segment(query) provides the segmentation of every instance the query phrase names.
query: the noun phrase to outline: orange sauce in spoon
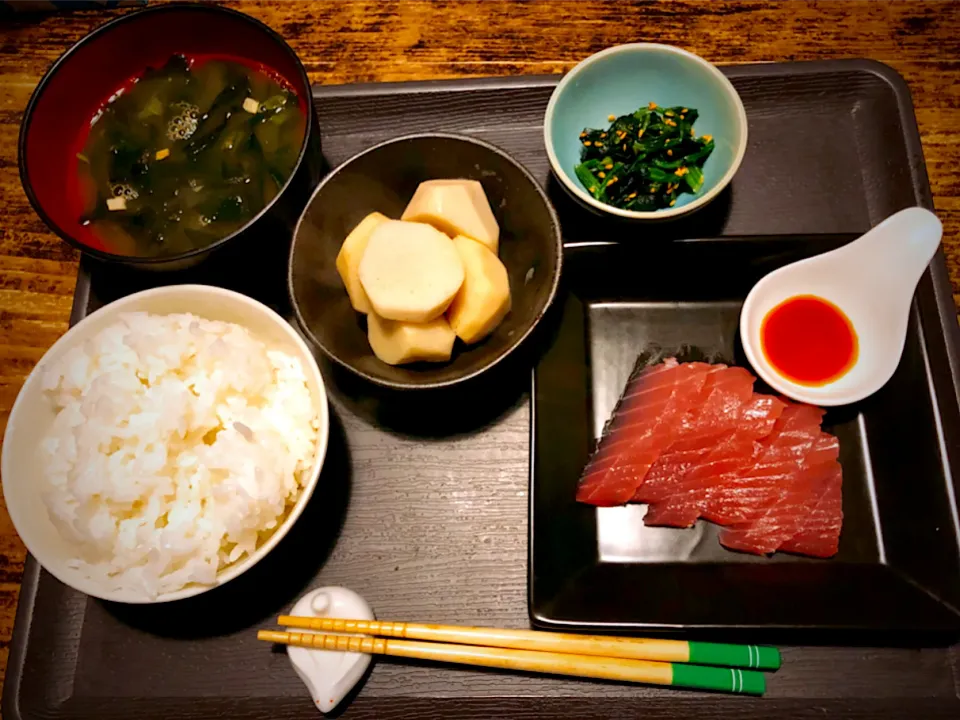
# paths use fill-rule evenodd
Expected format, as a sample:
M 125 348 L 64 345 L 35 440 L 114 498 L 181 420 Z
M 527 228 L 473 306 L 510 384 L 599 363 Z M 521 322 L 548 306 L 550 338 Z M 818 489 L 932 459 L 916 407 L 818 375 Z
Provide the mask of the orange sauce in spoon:
M 808 386 L 822 386 L 839 379 L 856 363 L 859 351 L 857 336 L 852 324 L 845 314 L 832 303 L 814 295 L 799 295 L 787 299 L 768 312 L 761 325 L 761 344 L 767 360 L 780 375 L 797 384 Z

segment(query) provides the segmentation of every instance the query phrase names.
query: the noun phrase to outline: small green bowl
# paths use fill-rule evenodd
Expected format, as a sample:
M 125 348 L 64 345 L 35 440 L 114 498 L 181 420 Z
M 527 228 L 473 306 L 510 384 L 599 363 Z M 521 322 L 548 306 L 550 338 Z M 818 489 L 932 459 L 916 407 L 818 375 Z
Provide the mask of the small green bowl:
M 544 141 L 553 172 L 570 195 L 588 209 L 632 220 L 659 221 L 679 217 L 706 205 L 728 185 L 739 168 L 747 147 L 747 119 L 743 104 L 732 84 L 714 65 L 687 51 L 667 45 L 639 43 L 612 47 L 586 58 L 565 75 L 551 96 L 544 119 Z M 655 211 L 628 211 L 608 205 L 593 198 L 576 177 L 573 169 L 580 161 L 581 145 L 579 135 L 586 128 L 605 128 L 609 126 L 608 116 L 628 114 L 652 101 L 661 106 L 682 106 L 695 108 L 700 112 L 695 127 L 697 135 L 713 135 L 715 148 L 704 165 L 704 185 L 698 193 L 679 195 L 675 206 Z

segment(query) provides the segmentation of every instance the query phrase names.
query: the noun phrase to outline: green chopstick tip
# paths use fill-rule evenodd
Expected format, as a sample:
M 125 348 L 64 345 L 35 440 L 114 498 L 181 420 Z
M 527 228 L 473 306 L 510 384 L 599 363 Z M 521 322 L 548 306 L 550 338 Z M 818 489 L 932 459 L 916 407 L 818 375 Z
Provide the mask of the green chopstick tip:
M 766 690 L 766 681 L 765 676 L 758 672 L 742 671 L 737 671 L 743 674 L 740 680 L 741 688 L 739 692 L 743 694 L 758 695 L 763 695 Z
M 674 663 L 672 685 L 705 690 L 710 690 L 752 695 L 763 695 L 765 691 L 765 676 L 760 672 L 735 668 L 711 667 Z
M 777 670 L 781 665 L 781 659 L 779 651 L 774 647 L 751 645 L 740 645 L 700 642 L 689 642 L 689 662 L 694 664 L 711 665 L 762 670 Z
M 780 651 L 775 647 L 756 646 L 758 653 L 758 668 L 770 670 L 778 670 L 782 664 L 782 659 Z

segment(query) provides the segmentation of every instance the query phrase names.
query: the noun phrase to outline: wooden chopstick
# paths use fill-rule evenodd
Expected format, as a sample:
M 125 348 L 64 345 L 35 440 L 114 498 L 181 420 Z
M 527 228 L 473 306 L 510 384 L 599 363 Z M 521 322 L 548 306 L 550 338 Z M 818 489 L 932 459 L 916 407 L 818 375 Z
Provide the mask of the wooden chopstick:
M 328 632 L 339 632 L 515 649 L 667 662 L 772 670 L 778 669 L 781 664 L 780 652 L 775 648 L 763 646 L 692 642 L 677 640 L 584 635 L 526 630 L 503 629 L 331 618 L 280 616 L 277 623 L 283 627 Z
M 331 635 L 308 632 L 291 632 L 263 630 L 257 632 L 259 640 L 314 649 L 377 654 L 514 670 L 683 687 L 745 694 L 762 695 L 765 690 L 765 678 L 762 673 L 749 670 L 656 662 L 631 659 L 428 642 L 419 642 L 354 635 Z

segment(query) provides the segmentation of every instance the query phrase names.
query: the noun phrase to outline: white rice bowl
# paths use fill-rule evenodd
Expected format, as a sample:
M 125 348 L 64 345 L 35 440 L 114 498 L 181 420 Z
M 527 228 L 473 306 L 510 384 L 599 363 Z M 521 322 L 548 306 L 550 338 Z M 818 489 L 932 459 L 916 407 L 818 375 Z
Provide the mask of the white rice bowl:
M 79 323 L 50 350 L 27 381 L 13 409 L 4 440 L 3 473 L 4 495 L 18 532 L 41 564 L 66 583 L 99 597 L 132 602 L 154 602 L 196 594 L 238 575 L 268 552 L 299 514 L 314 487 L 326 447 L 328 424 L 325 392 L 315 361 L 303 342 L 281 317 L 245 296 L 206 286 L 177 286 L 138 293 L 108 306 Z M 181 311 L 212 294 L 220 296 L 203 317 Z M 168 314 L 153 309 L 165 304 L 185 293 Z

